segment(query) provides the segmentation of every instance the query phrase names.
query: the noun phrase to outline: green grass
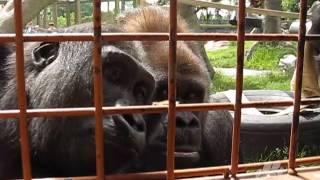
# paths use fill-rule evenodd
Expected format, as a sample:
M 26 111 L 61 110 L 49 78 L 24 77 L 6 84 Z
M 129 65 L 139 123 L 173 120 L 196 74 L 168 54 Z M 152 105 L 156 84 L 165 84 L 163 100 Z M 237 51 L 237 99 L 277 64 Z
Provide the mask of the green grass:
M 258 44 L 256 51 L 253 53 L 252 57 L 245 62 L 245 67 L 249 69 L 269 70 L 273 70 L 278 69 L 278 65 L 279 61 L 284 55 L 289 54 L 295 54 L 296 50 L 294 46 L 290 46 L 284 47 L 282 43 L 274 45 L 269 43 Z
M 288 90 L 290 89 L 290 85 L 291 75 L 286 74 L 286 73 L 277 72 L 275 73 L 271 73 L 267 75 L 263 76 L 253 77 L 254 76 L 249 76 L 244 78 L 244 89 L 271 89 L 284 90 Z M 216 73 L 213 80 L 213 85 L 211 89 L 211 92 L 216 93 L 214 92 L 219 92 L 232 89 L 235 89 L 235 78 L 231 77 L 225 76 L 219 73 Z
M 244 89 L 269 89 L 286 90 L 290 90 L 290 83 L 292 75 L 292 72 L 285 73 L 280 71 L 278 65 L 280 58 L 287 54 L 295 54 L 296 48 L 296 43 L 282 43 L 266 42 L 264 43 L 259 43 L 256 47 L 250 59 L 246 60 L 244 66 L 246 69 L 265 70 L 270 70 L 273 72 L 266 75 L 260 76 L 248 76 L 244 78 Z M 214 51 L 209 51 L 207 52 L 209 59 L 211 63 L 214 67 L 231 68 L 236 68 L 236 42 L 231 42 L 228 48 Z M 235 78 L 216 73 L 213 80 L 213 86 L 210 92 L 218 92 L 227 90 L 231 89 L 235 89 Z M 247 52 L 253 46 L 254 42 L 245 42 L 245 51 Z
M 235 67 L 236 65 L 236 55 L 237 47 L 235 42 L 231 42 L 228 48 L 215 51 L 207 51 L 207 55 L 208 55 L 210 61 L 214 67 L 223 67 L 228 68 Z M 247 50 L 255 43 L 253 42 L 246 42 L 245 45 L 245 49 Z
M 248 159 L 244 158 L 245 163 L 256 162 L 262 162 L 280 160 L 284 160 L 288 159 L 289 154 L 289 150 L 288 147 L 282 147 L 278 148 L 274 148 L 276 149 L 270 151 L 266 150 L 261 154 L 257 157 Z M 297 154 L 297 158 L 301 158 L 305 157 L 316 156 L 320 154 L 320 146 L 312 145 L 314 146 L 309 145 L 305 145 L 303 146 L 299 146 L 298 149 Z
M 245 61 L 245 68 L 252 69 L 269 70 L 273 70 L 278 69 L 277 66 L 280 58 L 287 54 L 295 54 L 296 50 L 296 47 L 294 43 L 288 45 L 284 45 L 284 43 L 260 43 L 257 47 L 253 54 L 251 58 Z M 222 67 L 227 68 L 236 67 L 236 54 L 237 48 L 236 43 L 232 42 L 228 48 L 214 51 L 208 51 L 207 54 L 211 63 L 215 67 Z M 245 52 L 247 53 L 252 46 L 255 42 L 250 41 L 245 43 Z

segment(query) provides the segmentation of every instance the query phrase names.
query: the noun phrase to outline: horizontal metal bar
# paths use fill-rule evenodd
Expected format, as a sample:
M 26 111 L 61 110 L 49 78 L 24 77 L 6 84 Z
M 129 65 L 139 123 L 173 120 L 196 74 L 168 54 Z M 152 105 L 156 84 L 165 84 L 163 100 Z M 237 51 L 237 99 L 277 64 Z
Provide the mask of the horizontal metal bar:
M 87 107 L 85 108 L 58 108 L 36 109 L 28 109 L 27 112 L 28 117 L 51 117 L 74 116 L 85 116 L 94 114 L 94 107 Z M 110 107 L 103 107 L 103 113 L 110 115 L 114 114 L 131 113 L 158 113 L 167 112 L 168 106 L 164 105 L 158 106 L 148 105 L 143 106 L 132 106 Z M 185 111 L 199 111 L 222 110 L 234 110 L 234 103 L 200 103 L 198 104 L 177 104 L 176 109 L 178 112 Z M 263 101 L 243 102 L 241 108 L 251 108 L 256 107 L 260 108 L 264 107 L 287 106 L 293 106 L 293 101 L 287 100 L 285 101 Z M 19 110 L 0 110 L 0 118 L 15 118 L 19 115 Z M 308 99 L 302 99 L 302 105 L 319 104 L 320 102 L 320 98 L 312 98 Z
M 24 39 L 23 37 L 24 42 L 41 41 L 61 42 L 62 41 L 93 41 L 93 37 L 94 37 L 92 33 L 41 33 L 37 34 L 24 34 Z M 152 40 L 153 41 L 168 41 L 169 37 L 168 33 L 102 33 L 102 40 L 107 41 L 129 41 L 142 40 L 142 39 L 146 41 Z M 15 38 L 15 34 L 0 34 L 0 42 L 14 42 Z
M 54 42 L 65 41 L 93 41 L 93 33 L 52 33 L 50 34 L 25 34 L 23 39 L 25 42 L 38 41 L 50 41 Z M 102 39 L 105 41 L 134 41 L 138 40 L 151 41 L 169 41 L 169 33 L 102 33 Z M 231 33 L 178 33 L 177 40 L 182 41 L 201 41 L 214 40 L 218 41 L 223 40 L 236 41 L 237 37 L 237 34 Z M 245 34 L 245 40 L 250 41 L 298 41 L 298 38 L 297 34 Z M 0 43 L 15 42 L 15 34 L 0 34 Z M 315 40 L 320 40 L 320 34 L 314 35 L 306 35 L 306 41 Z
M 224 166 L 206 167 L 201 168 L 183 169 L 174 171 L 175 178 L 194 177 L 199 176 L 211 176 L 223 174 L 229 171 L 230 166 L 228 164 Z M 136 173 L 122 174 L 112 175 L 106 176 L 105 179 L 116 180 L 120 180 L 143 179 L 165 179 L 167 171 L 156 171 L 158 172 Z M 273 161 L 253 163 L 243 164 L 239 164 L 238 168 L 238 172 L 245 172 L 249 170 L 256 170 L 261 169 L 265 166 L 275 164 L 280 166 L 286 168 L 288 164 L 288 160 L 279 160 L 277 161 Z M 320 163 L 320 156 L 315 156 L 313 157 L 309 157 L 296 159 L 297 165 L 303 165 L 315 163 Z M 86 179 L 87 180 L 96 179 L 96 176 L 88 176 L 86 177 L 73 177 L 70 179 L 78 180 L 82 180 Z M 61 180 L 66 178 L 53 178 L 57 180 L 61 179 Z

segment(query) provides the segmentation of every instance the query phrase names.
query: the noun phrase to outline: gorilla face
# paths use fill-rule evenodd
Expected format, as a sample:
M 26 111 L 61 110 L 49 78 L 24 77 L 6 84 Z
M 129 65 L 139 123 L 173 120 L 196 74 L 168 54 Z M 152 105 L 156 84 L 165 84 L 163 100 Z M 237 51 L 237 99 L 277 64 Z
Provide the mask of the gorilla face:
M 208 71 L 201 55 L 197 44 L 193 42 L 186 42 L 178 41 L 176 48 L 176 76 L 177 74 L 176 95 L 177 103 L 197 103 L 206 102 L 208 98 L 209 87 L 210 83 Z M 175 156 L 176 168 L 180 168 L 193 167 L 199 163 L 201 157 L 200 154 L 202 150 L 202 128 L 207 116 L 207 112 L 178 112 L 176 115 L 176 139 Z M 146 115 L 147 133 L 147 144 L 146 151 L 141 159 L 143 161 L 137 166 L 138 171 L 143 170 L 151 171 L 154 170 L 163 170 L 166 166 L 166 150 L 167 136 L 168 116 L 166 112 L 161 114 Z M 143 41 L 142 43 L 147 55 L 143 62 L 146 66 L 150 68 L 156 80 L 156 89 L 152 101 L 164 103 L 168 98 L 167 88 L 168 79 L 169 42 L 165 42 Z M 129 32 L 169 32 L 169 27 L 170 21 L 168 9 L 157 7 L 145 7 L 126 13 L 120 21 L 125 30 Z M 179 15 L 177 18 L 177 32 L 182 33 L 190 32 L 187 24 Z
M 176 112 L 176 136 L 175 141 L 176 145 L 175 149 L 176 167 L 179 168 L 185 168 L 190 167 L 198 163 L 200 159 L 200 154 L 202 143 L 202 130 L 201 120 L 206 118 L 206 112 Z M 146 115 L 147 127 L 147 140 L 148 144 L 147 151 L 156 152 L 160 162 L 159 167 L 155 167 L 155 169 L 162 169 L 165 167 L 166 155 L 167 132 L 168 124 L 168 116 L 167 112 L 162 114 Z M 186 76 L 177 79 L 177 99 L 178 103 L 199 103 L 204 102 L 205 91 L 202 84 L 196 81 L 190 81 Z M 157 82 L 156 92 L 154 97 L 155 101 L 163 101 L 167 100 L 167 80 Z
M 197 62 L 201 62 L 201 59 L 193 54 L 185 43 L 179 41 L 177 52 L 177 74 L 176 95 L 177 103 L 200 103 L 205 102 L 208 96 L 209 80 L 207 72 L 202 64 Z M 202 124 L 206 120 L 207 112 L 176 112 L 176 135 L 175 139 L 176 143 L 175 152 L 175 156 L 176 168 L 185 168 L 192 167 L 199 163 L 200 159 L 200 155 L 202 148 Z M 167 112 L 162 114 L 154 114 L 146 115 L 147 129 L 147 154 L 150 154 L 150 165 L 148 165 L 147 170 L 158 170 L 166 168 L 166 151 L 168 120 Z M 163 55 L 159 56 L 153 56 L 154 59 L 146 58 L 150 60 L 148 65 L 152 67 L 152 71 L 155 75 L 156 83 L 156 89 L 153 97 L 153 101 L 159 103 L 166 103 L 168 96 L 168 92 L 167 53 L 167 48 L 164 44 L 153 47 L 161 50 Z
M 93 54 L 93 42 L 63 42 L 57 43 L 43 42 L 25 44 L 25 71 L 28 108 L 50 108 L 73 107 L 84 107 L 93 106 L 93 68 L 92 64 Z M 68 176 L 77 175 L 95 175 L 95 117 L 52 117 L 48 118 L 38 117 L 29 120 L 29 129 L 31 145 L 31 154 L 34 166 L 46 167 L 56 175 Z M 148 104 L 155 85 L 153 76 L 137 61 L 145 57 L 138 42 L 119 42 L 117 43 L 104 43 L 102 47 L 101 59 L 103 66 L 103 98 L 104 106 L 115 106 Z M 141 115 L 123 114 L 103 117 L 105 160 L 106 173 L 116 172 L 136 158 L 145 146 L 146 127 Z M 17 130 L 17 121 L 0 121 L 0 146 L 5 148 L 0 153 L 4 152 L 8 154 L 6 161 L 11 159 L 9 157 L 18 156 L 19 148 L 12 148 L 20 145 L 16 134 Z M 8 81 L 4 87 L 6 89 L 0 101 L 0 109 L 12 109 L 17 108 L 16 95 L 15 68 L 15 58 L 13 54 L 7 60 Z M 81 31 L 88 32 L 92 26 L 82 25 L 64 30 L 68 32 Z

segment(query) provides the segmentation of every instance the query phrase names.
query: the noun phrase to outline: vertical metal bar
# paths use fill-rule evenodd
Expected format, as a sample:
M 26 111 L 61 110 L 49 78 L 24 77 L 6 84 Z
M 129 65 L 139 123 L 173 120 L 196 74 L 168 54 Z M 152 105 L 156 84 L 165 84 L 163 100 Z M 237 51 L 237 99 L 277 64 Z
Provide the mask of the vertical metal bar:
M 102 42 L 101 33 L 101 0 L 94 0 L 93 8 L 94 22 L 94 58 L 93 60 L 94 90 L 95 116 L 96 122 L 95 130 L 96 152 L 96 163 L 97 179 L 104 179 L 104 158 L 103 127 L 102 123 L 103 115 L 102 108 L 103 104 L 102 83 L 102 73 L 101 50 L 101 40 Z
M 19 128 L 21 148 L 22 163 L 23 171 L 23 178 L 28 180 L 32 178 L 30 160 L 29 148 L 30 148 L 29 144 L 27 118 L 26 110 L 27 106 L 25 88 L 24 64 L 24 60 L 23 37 L 23 33 L 22 10 L 22 5 L 21 0 L 15 0 L 14 3 L 15 28 L 16 38 L 15 37 L 16 48 L 16 73 L 17 87 L 18 103 L 20 112 L 19 115 Z
M 175 145 L 176 123 L 176 69 L 176 63 L 177 31 L 177 0 L 170 0 L 170 26 L 169 31 L 170 31 L 169 41 L 169 45 L 168 80 L 168 97 L 169 103 L 168 116 L 169 124 L 168 122 L 167 143 L 167 179 L 169 180 L 173 180 L 174 178 L 175 158 L 174 154 L 175 150 Z
M 304 50 L 305 43 L 306 29 L 305 22 L 306 24 L 307 3 L 307 0 L 301 0 L 300 3 L 300 12 L 299 17 L 300 21 L 298 39 L 298 53 L 297 55 L 298 57 L 296 65 L 296 73 L 294 99 L 294 103 L 293 120 L 291 126 L 290 146 L 289 151 L 289 158 L 288 171 L 290 174 L 294 174 L 295 170 L 295 165 L 298 135 L 300 107 L 301 103 L 302 79 L 303 66 Z
M 232 142 L 231 163 L 231 174 L 233 177 L 236 176 L 237 170 L 238 170 L 239 152 L 240 135 L 241 113 L 241 105 L 242 101 L 241 99 L 242 95 L 243 81 L 243 72 L 244 56 L 245 24 L 245 6 L 246 0 L 239 0 L 238 16 L 237 37 L 237 66 L 236 87 L 236 91 L 235 110 L 233 127 Z

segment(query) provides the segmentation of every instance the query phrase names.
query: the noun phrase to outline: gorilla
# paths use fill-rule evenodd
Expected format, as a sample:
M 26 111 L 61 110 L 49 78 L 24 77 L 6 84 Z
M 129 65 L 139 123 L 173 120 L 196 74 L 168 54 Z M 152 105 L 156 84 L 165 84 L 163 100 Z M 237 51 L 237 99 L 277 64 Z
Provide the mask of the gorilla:
M 309 31 L 308 30 L 308 34 L 319 34 L 320 32 L 320 4 L 317 4 L 313 7 L 311 15 L 311 19 L 312 25 Z M 309 41 L 313 44 L 314 48 L 314 55 L 317 56 L 320 54 L 320 42 L 318 41 L 312 40 L 314 41 Z
M 305 42 L 304 51 L 303 71 L 302 80 L 302 97 L 306 98 L 311 97 L 316 97 L 320 96 L 319 80 L 320 68 L 320 41 L 318 40 L 310 40 L 312 41 L 307 41 Z M 315 34 L 319 34 L 320 32 L 320 4 L 315 2 L 313 6 L 310 8 L 311 14 L 311 18 L 312 25 L 307 33 L 310 35 Z M 296 70 L 295 70 L 291 80 L 291 90 L 295 90 L 296 78 Z
M 70 42 L 33 42 L 24 44 L 25 74 L 27 101 L 28 109 L 47 108 L 83 107 L 93 106 L 93 69 L 92 65 L 93 53 L 93 42 Z M 74 176 L 95 175 L 96 168 L 95 155 L 95 119 L 92 115 L 84 117 L 34 117 L 28 119 L 28 127 L 30 143 L 30 152 L 34 177 L 63 176 Z M 146 58 L 140 42 L 103 42 L 102 47 L 101 59 L 103 66 L 103 100 L 104 106 L 142 105 L 151 103 L 151 96 L 155 87 L 155 81 L 151 73 L 140 63 Z M 117 173 L 134 161 L 143 150 L 146 142 L 146 125 L 141 114 L 124 114 L 120 115 L 107 115 L 103 117 L 105 160 L 105 173 Z M 17 178 L 21 177 L 21 161 L 17 119 L 2 119 L 0 121 L 0 179 Z M 9 44 L 1 44 L 0 51 L 8 53 L 1 55 L 1 83 L 0 110 L 18 109 L 16 91 L 15 68 L 16 58 Z M 61 32 L 92 32 L 93 24 L 83 24 L 61 30 Z M 121 32 L 119 28 L 103 27 L 101 32 Z
M 186 168 L 229 164 L 231 155 L 232 116 L 226 111 L 213 111 L 211 112 L 177 112 L 176 117 L 176 129 L 175 168 Z M 201 103 L 208 102 L 209 98 L 210 79 L 209 74 L 196 42 L 188 42 L 178 41 L 176 53 L 177 70 L 176 98 L 179 104 L 188 103 Z M 132 171 L 145 171 L 164 170 L 166 166 L 166 148 L 167 136 L 168 116 L 166 112 L 161 114 L 150 114 L 145 116 L 147 127 L 147 145 L 141 159 L 135 164 Z M 147 55 L 144 62 L 151 70 L 154 75 L 156 83 L 156 89 L 152 100 L 155 102 L 165 103 L 168 98 L 168 60 L 169 42 L 164 42 L 144 41 L 142 43 Z M 128 12 L 119 19 L 119 22 L 125 31 L 132 32 L 169 32 L 169 13 L 167 9 L 163 9 L 159 7 L 146 7 L 141 9 Z M 177 32 L 190 32 L 187 23 L 179 16 Z

